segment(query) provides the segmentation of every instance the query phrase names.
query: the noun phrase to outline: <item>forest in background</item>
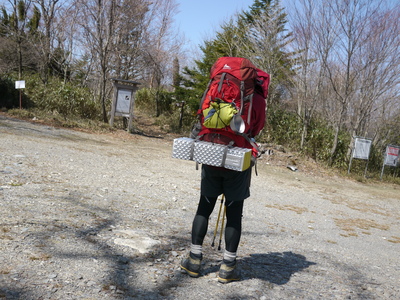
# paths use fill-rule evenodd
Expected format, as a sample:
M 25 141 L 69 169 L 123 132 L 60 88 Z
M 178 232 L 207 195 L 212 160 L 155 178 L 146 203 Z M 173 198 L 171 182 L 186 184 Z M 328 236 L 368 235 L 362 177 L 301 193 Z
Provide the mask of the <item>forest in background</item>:
M 399 51 L 399 4 L 386 0 L 333 0 L 328 3 L 314 0 L 298 0 L 290 7 L 282 7 L 280 0 L 256 0 L 248 9 L 239 12 L 223 23 L 212 38 L 204 40 L 195 59 L 188 55 L 185 39 L 173 21 L 180 8 L 176 0 L 155 0 L 151 2 L 142 0 L 1 0 L 0 5 L 0 107 L 14 114 L 55 118 L 66 126 L 83 126 L 82 121 L 102 128 L 107 128 L 112 97 L 112 77 L 140 82 L 140 90 L 136 93 L 135 108 L 152 117 L 164 130 L 187 135 L 194 121 L 199 102 L 208 82 L 210 66 L 221 56 L 236 56 L 249 58 L 255 65 L 272 75 L 267 105 L 268 122 L 257 141 L 268 144 L 279 144 L 332 167 L 347 170 L 355 137 L 364 137 L 373 140 L 368 169 L 371 173 L 380 174 L 385 149 L 388 144 L 400 146 Z M 23 112 L 18 109 L 20 97 L 15 85 L 16 80 L 25 80 L 26 84 L 22 99 Z M 384 173 L 391 177 L 399 177 L 398 168 L 388 168 Z M 363 170 L 366 161 L 353 161 L 353 168 Z

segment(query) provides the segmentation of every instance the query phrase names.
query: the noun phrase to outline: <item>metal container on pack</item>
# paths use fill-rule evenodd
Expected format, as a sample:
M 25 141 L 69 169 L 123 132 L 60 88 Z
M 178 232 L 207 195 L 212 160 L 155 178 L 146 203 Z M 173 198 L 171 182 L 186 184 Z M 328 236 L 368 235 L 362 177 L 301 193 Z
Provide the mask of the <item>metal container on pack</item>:
M 195 140 L 190 138 L 184 137 L 180 138 L 178 138 L 174 139 L 173 144 L 173 150 L 172 157 L 179 159 L 188 160 L 193 160 L 193 152 L 194 142 Z
M 214 144 L 209 142 L 199 141 L 195 142 L 193 160 L 200 163 L 207 165 L 219 167 L 223 167 L 224 158 L 226 151 L 227 146 L 219 144 Z
M 233 148 L 228 148 L 228 151 L 225 159 L 224 166 L 225 168 L 238 171 L 243 171 L 249 168 L 251 164 L 252 149 L 243 148 L 235 147 Z
M 225 145 L 202 141 L 197 141 L 190 138 L 183 137 L 181 138 L 174 139 L 172 157 L 179 159 L 192 160 L 202 164 L 219 167 L 223 167 L 232 170 L 239 171 L 243 171 L 250 167 L 251 163 L 252 150 L 247 148 L 231 147 Z

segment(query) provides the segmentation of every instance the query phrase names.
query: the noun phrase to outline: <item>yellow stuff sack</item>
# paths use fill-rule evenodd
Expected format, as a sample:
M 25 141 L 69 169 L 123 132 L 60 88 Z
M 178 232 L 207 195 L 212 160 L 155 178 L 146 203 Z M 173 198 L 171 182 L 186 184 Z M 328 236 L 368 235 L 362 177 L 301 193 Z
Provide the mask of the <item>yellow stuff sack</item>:
M 203 109 L 203 114 L 204 118 L 203 125 L 208 128 L 216 128 L 220 129 L 230 125 L 230 122 L 235 114 L 238 112 L 234 105 L 232 103 L 220 102 L 221 101 L 216 102 L 212 101 L 214 102 L 210 102 L 210 107 L 204 110 Z

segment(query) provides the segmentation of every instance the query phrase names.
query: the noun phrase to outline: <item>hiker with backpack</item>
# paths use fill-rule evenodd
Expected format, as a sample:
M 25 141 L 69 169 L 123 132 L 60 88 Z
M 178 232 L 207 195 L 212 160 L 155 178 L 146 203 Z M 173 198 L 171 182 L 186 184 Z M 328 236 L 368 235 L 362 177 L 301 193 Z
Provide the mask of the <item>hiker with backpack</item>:
M 199 126 L 192 132 L 191 137 L 203 141 L 237 147 L 251 149 L 253 165 L 256 159 L 261 153 L 254 139 L 264 127 L 265 119 L 266 98 L 268 93 L 268 87 L 270 78 L 268 74 L 256 68 L 248 59 L 235 57 L 220 57 L 212 67 L 210 74 L 210 81 L 201 101 L 198 113 L 199 117 Z M 191 241 L 190 251 L 188 257 L 183 259 L 180 266 L 182 270 L 192 277 L 198 277 L 200 273 L 201 261 L 203 257 L 202 250 L 203 241 L 207 232 L 209 218 L 215 206 L 218 197 L 223 194 L 225 198 L 224 209 L 227 221 L 225 229 L 225 248 L 218 276 L 218 282 L 225 283 L 240 280 L 240 273 L 237 267 L 236 257 L 242 229 L 242 217 L 244 200 L 250 196 L 251 166 L 242 172 L 203 164 L 201 174 L 201 194 L 197 210 L 192 224 Z

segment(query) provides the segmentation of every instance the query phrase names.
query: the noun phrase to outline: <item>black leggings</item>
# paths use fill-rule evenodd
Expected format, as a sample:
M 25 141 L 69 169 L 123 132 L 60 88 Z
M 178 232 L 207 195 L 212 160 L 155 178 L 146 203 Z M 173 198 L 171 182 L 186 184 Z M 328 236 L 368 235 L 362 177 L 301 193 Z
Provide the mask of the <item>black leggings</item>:
M 230 252 L 236 252 L 238 247 L 241 235 L 243 206 L 244 200 L 225 203 L 226 207 L 226 214 L 225 243 L 225 249 Z M 197 211 L 194 219 L 192 229 L 192 244 L 197 245 L 202 245 L 205 236 L 207 232 L 209 218 L 216 204 L 217 197 L 206 197 L 201 195 Z M 223 209 L 222 209 L 220 218 L 222 218 Z

